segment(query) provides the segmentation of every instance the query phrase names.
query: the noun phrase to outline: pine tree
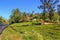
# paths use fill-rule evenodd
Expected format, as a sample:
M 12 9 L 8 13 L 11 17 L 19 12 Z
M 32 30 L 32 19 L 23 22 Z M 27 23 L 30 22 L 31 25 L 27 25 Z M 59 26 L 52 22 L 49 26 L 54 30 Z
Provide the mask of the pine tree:
M 20 12 L 18 8 L 14 10 L 13 11 L 10 17 L 10 18 L 9 22 L 10 20 L 10 24 L 13 23 L 19 23 L 21 18 Z

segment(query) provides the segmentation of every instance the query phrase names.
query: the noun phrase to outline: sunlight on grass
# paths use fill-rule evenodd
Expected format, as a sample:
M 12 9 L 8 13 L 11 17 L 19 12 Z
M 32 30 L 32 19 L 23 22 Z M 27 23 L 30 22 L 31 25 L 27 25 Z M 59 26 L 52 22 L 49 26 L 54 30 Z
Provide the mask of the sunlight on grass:
M 2 40 L 59 40 L 60 39 L 60 25 L 59 24 L 51 24 L 51 25 L 33 25 L 29 23 L 16 23 L 16 24 L 13 24 L 9 26 L 8 28 L 5 29 L 3 32 L 3 34 L 2 34 Z M 24 25 L 23 27 L 22 25 Z M 25 26 L 26 24 L 27 26 Z M 32 25 L 31 27 L 30 25 Z M 30 24 L 30 25 L 29 24 Z M 25 27 L 24 27 L 25 26 Z

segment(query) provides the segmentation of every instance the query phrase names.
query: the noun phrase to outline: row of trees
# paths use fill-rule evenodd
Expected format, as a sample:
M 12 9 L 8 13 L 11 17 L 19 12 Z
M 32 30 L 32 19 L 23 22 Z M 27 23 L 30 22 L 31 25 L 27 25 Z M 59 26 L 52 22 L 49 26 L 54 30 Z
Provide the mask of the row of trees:
M 59 22 L 60 20 L 60 5 L 57 4 L 59 1 L 60 0 L 40 0 L 41 3 L 43 3 L 39 6 L 38 7 L 39 9 L 43 9 L 43 13 L 37 13 L 35 14 L 33 10 L 32 13 L 27 13 L 29 14 L 25 13 L 27 12 L 21 13 L 18 8 L 13 11 L 10 18 L 10 23 L 15 23 L 22 22 L 26 21 L 24 22 L 31 21 L 34 19 L 41 20 L 41 19 L 45 22 Z M 55 12 L 56 8 L 55 10 L 56 7 L 56 4 L 58 5 L 57 8 L 58 9 L 57 12 Z M 33 15 L 33 13 L 34 13 L 34 14 Z
M 27 13 L 25 12 L 21 13 L 18 8 L 14 10 L 13 9 L 11 16 L 10 14 L 10 19 L 9 20 L 10 24 L 13 23 L 15 23 L 26 22 L 32 21 L 34 19 L 40 19 L 42 17 L 40 15 L 42 14 L 35 13 L 37 14 L 33 14 L 33 10 L 32 13 Z
M 43 12 L 41 13 L 34 13 L 34 11 L 31 12 L 33 13 L 20 12 L 21 11 L 17 8 L 13 10 L 10 16 L 9 22 L 10 24 L 14 23 L 27 22 L 31 21 L 35 19 L 39 21 L 43 20 L 45 22 L 59 22 L 60 20 L 60 5 L 58 5 L 57 2 L 58 4 L 59 0 L 40 0 L 41 3 L 43 3 L 39 6 L 38 7 L 39 9 L 43 9 Z M 55 12 L 56 8 L 55 10 L 56 5 L 57 4 L 57 7 L 57 12 Z M 1 21 L 1 17 L 0 19 Z
M 27 13 L 25 12 L 21 13 L 18 8 L 14 10 L 13 9 L 11 16 L 10 14 L 10 19 L 9 20 L 10 24 L 15 23 L 25 22 L 29 22 L 35 19 L 39 21 L 41 21 L 41 19 L 45 21 L 43 22 L 59 22 L 59 20 L 60 14 L 58 10 L 58 12 L 54 12 L 53 16 L 54 14 L 53 18 L 51 15 L 52 18 L 50 20 L 49 16 L 50 16 L 47 11 L 43 17 L 43 13 L 33 13 L 33 10 L 32 13 Z M 42 18 L 45 16 L 45 19 Z M 51 21 L 52 20 L 54 21 Z

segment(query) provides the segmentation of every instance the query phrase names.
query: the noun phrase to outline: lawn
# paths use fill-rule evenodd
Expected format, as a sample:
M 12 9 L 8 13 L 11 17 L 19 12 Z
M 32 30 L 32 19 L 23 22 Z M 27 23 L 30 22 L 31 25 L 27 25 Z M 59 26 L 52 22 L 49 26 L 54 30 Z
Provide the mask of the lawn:
M 22 23 L 16 23 L 11 25 L 4 30 L 2 34 L 2 40 L 60 40 L 60 25 L 59 24 L 55 24 L 43 25 L 37 25 L 33 24 L 32 26 L 32 22 L 24 22 Z

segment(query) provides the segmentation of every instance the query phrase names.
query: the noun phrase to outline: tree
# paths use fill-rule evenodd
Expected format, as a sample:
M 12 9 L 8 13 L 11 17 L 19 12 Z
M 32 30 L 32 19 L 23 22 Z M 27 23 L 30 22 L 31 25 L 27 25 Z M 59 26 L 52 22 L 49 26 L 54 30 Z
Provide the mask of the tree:
M 9 24 L 8 20 L 3 18 L 4 17 L 0 16 L 0 23 Z
M 15 23 L 19 23 L 21 18 L 20 12 L 18 8 L 14 10 L 13 11 L 11 15 L 9 20 L 10 22 L 10 24 Z
M 3 17 L 0 16 L 0 22 L 3 23 Z
M 26 22 L 27 20 L 27 16 L 25 12 L 24 12 L 22 16 L 21 15 L 21 20 L 22 22 Z
M 34 13 L 33 15 L 34 12 L 32 10 L 32 14 L 31 12 L 29 16 L 32 17 L 33 17 Z
M 60 17 L 60 3 L 58 6 L 58 14 Z
M 53 21 L 55 22 L 59 22 L 58 17 L 59 17 L 58 12 L 55 12 L 54 15 Z
M 46 1 L 45 0 L 41 0 L 39 1 L 43 4 L 37 7 L 40 9 L 40 8 L 43 9 L 43 15 L 42 16 L 43 20 L 45 20 L 45 16 L 46 8 Z
M 56 5 L 59 1 L 60 0 L 48 0 L 47 5 L 47 9 L 49 13 L 49 17 L 51 21 L 53 21 L 54 15 L 54 13 Z
M 54 13 L 55 9 L 54 9 L 57 2 L 58 4 L 59 0 L 41 0 L 39 1 L 43 4 L 38 7 L 39 9 L 42 8 L 43 10 L 43 16 L 42 14 L 44 21 L 45 19 L 45 13 L 48 12 L 49 13 L 49 17 L 52 22 L 54 15 Z
M 60 3 L 58 6 L 58 10 L 59 20 L 60 22 Z

